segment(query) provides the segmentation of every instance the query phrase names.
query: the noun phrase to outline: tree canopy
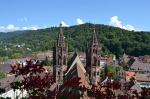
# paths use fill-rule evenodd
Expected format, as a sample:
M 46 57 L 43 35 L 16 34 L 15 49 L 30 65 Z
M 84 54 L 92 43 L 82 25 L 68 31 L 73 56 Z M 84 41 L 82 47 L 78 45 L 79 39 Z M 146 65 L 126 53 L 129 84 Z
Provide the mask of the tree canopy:
M 51 86 L 55 83 L 55 77 L 51 75 L 50 76 L 50 72 L 44 73 L 45 69 L 43 67 L 43 61 L 42 63 L 38 61 L 37 61 L 35 65 L 33 65 L 32 61 L 27 61 L 27 66 L 20 68 L 17 67 L 21 65 L 19 64 L 15 64 L 15 66 L 11 66 L 12 70 L 10 72 L 11 74 L 15 74 L 15 77 L 18 77 L 23 76 L 23 80 L 19 81 L 14 81 L 10 83 L 10 85 L 14 92 L 16 90 L 20 90 L 23 92 L 25 89 L 27 92 L 27 96 L 21 99 L 65 99 L 77 99 L 90 97 L 88 98 L 93 99 L 99 99 L 103 98 L 110 99 L 114 98 L 121 99 L 129 99 L 133 98 L 140 99 L 149 99 L 149 95 L 150 91 L 149 88 L 142 88 L 141 87 L 142 91 L 138 93 L 138 91 L 131 89 L 133 88 L 129 85 L 121 84 L 120 82 L 116 81 L 110 81 L 110 78 L 106 83 L 100 84 L 99 82 L 97 86 L 91 84 L 88 88 L 81 84 L 83 83 L 79 81 L 82 79 L 79 77 L 73 77 L 67 80 L 64 80 L 63 83 L 63 87 L 66 87 L 70 89 L 68 90 L 63 90 L 63 88 L 56 89 L 52 91 L 49 90 Z M 112 66 L 106 66 L 105 70 L 108 71 L 114 67 Z M 5 93 L 5 88 L 0 88 L 0 94 Z M 119 94 L 115 94 L 115 91 L 120 91 L 123 93 Z M 15 96 L 13 97 L 18 99 L 19 95 L 17 96 L 13 95 Z M 42 77 L 41 75 L 42 72 Z
M 105 66 L 105 68 L 101 71 L 101 75 L 99 75 L 103 78 L 101 79 L 104 79 L 110 75 L 113 77 L 111 78 L 116 78 L 116 71 L 113 65 L 107 65 L 109 66 Z
M 121 66 L 117 66 L 116 68 L 116 72 L 121 71 L 119 70 L 123 70 L 123 67 Z
M 47 59 L 50 57 L 46 56 L 44 61 L 44 65 L 47 66 L 51 66 L 52 64 L 52 62 L 48 60 L 50 59 Z
M 116 55 L 117 58 L 123 54 L 124 52 L 128 54 L 128 55 L 135 56 L 150 55 L 150 32 L 146 32 L 140 31 L 137 32 L 133 31 L 129 31 L 115 27 L 100 24 L 96 24 L 95 26 L 97 38 L 99 43 L 102 43 L 102 55 L 107 54 L 109 55 L 112 54 Z M 52 28 L 41 29 L 37 30 L 27 31 L 24 33 L 19 34 L 14 36 L 10 38 L 4 39 L 0 42 L 0 56 L 2 57 L 7 56 L 10 58 L 12 58 L 13 53 L 18 53 L 22 54 L 29 53 L 35 53 L 39 51 L 42 51 L 51 50 L 54 45 L 56 42 L 58 35 L 59 31 L 59 27 L 50 27 Z M 94 29 L 94 25 L 90 23 L 86 23 L 86 24 L 79 25 L 67 27 L 63 27 L 64 37 L 65 35 L 65 41 L 68 45 L 69 52 L 74 51 L 79 51 L 84 52 L 86 51 L 86 47 L 90 40 Z
M 2 79 L 6 77 L 6 75 L 4 73 L 0 72 L 0 79 Z

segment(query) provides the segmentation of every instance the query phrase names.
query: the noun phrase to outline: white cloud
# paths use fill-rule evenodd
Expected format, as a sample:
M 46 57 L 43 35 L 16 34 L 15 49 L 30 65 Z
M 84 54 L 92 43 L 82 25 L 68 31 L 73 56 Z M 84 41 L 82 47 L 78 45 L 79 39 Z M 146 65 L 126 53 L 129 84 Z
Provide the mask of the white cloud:
M 83 24 L 83 22 L 79 17 L 76 21 L 78 25 L 81 24 Z
M 11 31 L 12 30 L 19 30 L 19 27 L 15 27 L 14 25 L 10 24 L 6 27 L 6 29 Z
M 35 25 L 33 26 L 31 26 L 30 30 L 37 30 L 39 28 Z
M 63 21 L 61 23 L 63 28 L 64 27 L 69 27 L 69 25 L 68 25 Z
M 49 28 L 46 26 L 42 27 L 45 28 Z
M 0 32 L 8 32 L 20 30 L 37 30 L 38 28 L 39 27 L 35 25 L 26 27 L 22 27 L 22 28 L 15 26 L 11 24 L 7 25 L 6 27 L 4 26 L 0 26 Z
M 9 24 L 8 26 L 4 27 L 5 26 L 0 26 L 0 32 L 6 32 L 19 30 L 21 29 L 18 27 L 13 26 L 15 25 Z
M 4 32 L 3 31 L 5 27 L 4 26 L 0 26 L 0 32 Z
M 29 28 L 27 27 L 22 27 L 23 30 L 29 30 Z
M 17 19 L 17 21 L 21 21 L 21 22 L 29 20 L 27 18 L 23 18 L 21 19 Z
M 122 25 L 121 21 L 119 21 L 117 16 L 114 16 L 110 18 L 110 20 L 109 25 L 116 26 L 114 27 L 119 27 L 123 29 L 130 30 L 141 31 L 135 28 L 131 25 L 130 24 L 124 25 Z
M 39 28 L 35 25 L 34 25 L 30 27 L 22 27 L 22 30 L 37 30 Z

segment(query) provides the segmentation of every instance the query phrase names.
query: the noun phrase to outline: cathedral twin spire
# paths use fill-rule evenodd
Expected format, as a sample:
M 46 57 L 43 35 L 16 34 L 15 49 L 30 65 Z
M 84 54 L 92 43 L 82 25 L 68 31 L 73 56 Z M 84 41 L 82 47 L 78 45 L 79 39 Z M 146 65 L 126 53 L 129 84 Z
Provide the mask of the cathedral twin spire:
M 65 46 L 65 41 L 64 40 L 65 36 L 64 38 L 62 28 L 62 23 L 60 23 L 60 30 L 58 35 L 57 46 Z M 93 46 L 98 46 L 98 42 L 95 31 L 95 24 L 94 27 L 94 31 L 92 36 L 92 40 L 90 44 L 91 48 Z
M 92 39 L 87 49 L 86 54 L 86 67 L 87 73 L 88 73 L 92 83 L 95 83 L 99 81 L 100 77 L 99 66 L 100 68 L 100 57 L 101 47 L 99 46 L 95 31 L 95 24 L 94 26 L 94 30 L 92 35 Z M 63 34 L 62 28 L 62 24 L 60 22 L 60 30 L 59 32 L 56 46 L 54 46 L 53 51 L 53 61 L 54 69 L 53 67 L 54 71 L 54 76 L 56 76 L 56 82 L 61 81 L 62 81 L 63 77 L 63 72 L 64 72 L 66 71 L 62 71 L 62 66 L 67 66 L 68 50 L 68 46 L 65 45 L 65 38 Z

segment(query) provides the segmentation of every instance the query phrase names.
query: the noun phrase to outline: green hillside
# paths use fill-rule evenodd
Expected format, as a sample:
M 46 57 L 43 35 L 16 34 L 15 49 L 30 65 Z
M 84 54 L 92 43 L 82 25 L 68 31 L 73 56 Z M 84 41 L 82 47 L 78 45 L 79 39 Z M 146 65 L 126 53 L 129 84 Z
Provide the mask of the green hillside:
M 14 35 L 17 35 L 22 33 L 24 33 L 28 31 L 14 31 L 14 32 L 7 32 L 8 33 L 0 32 L 0 40 L 6 39 L 6 38 L 13 37 Z M 28 30 L 29 31 L 29 30 Z
M 103 43 L 102 54 L 114 54 L 118 57 L 124 53 L 124 52 L 130 55 L 138 56 L 143 55 L 150 55 L 150 32 L 139 32 L 129 31 L 115 27 L 103 25 L 101 24 L 95 24 L 96 32 L 99 43 Z M 0 47 L 0 55 L 2 56 L 6 56 L 6 55 L 10 57 L 15 53 L 27 53 L 41 51 L 45 51 L 51 49 L 52 49 L 53 45 L 56 41 L 57 35 L 58 37 L 59 27 L 52 27 L 50 28 L 32 31 L 29 31 L 25 33 L 14 36 L 14 37 L 3 40 L 3 42 Z M 66 43 L 68 43 L 69 51 L 80 51 L 85 52 L 87 44 L 91 39 L 91 36 L 93 32 L 93 29 L 94 25 L 90 23 L 80 25 L 67 27 L 63 27 L 64 36 L 65 36 Z M 19 45 L 17 44 L 22 45 L 20 44 L 24 44 L 26 45 L 18 48 L 13 45 Z M 9 48 L 11 49 L 7 50 L 9 51 L 3 50 L 6 45 L 8 49 Z M 32 51 L 27 50 L 29 47 Z

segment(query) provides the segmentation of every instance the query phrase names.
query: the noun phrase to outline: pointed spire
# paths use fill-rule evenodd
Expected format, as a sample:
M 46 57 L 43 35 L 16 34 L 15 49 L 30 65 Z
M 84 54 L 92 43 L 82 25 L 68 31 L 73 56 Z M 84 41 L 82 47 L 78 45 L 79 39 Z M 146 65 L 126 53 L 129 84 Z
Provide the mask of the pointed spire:
M 91 46 L 98 45 L 98 42 L 97 37 L 95 31 L 95 23 L 94 25 L 94 29 L 93 33 L 92 38 Z
M 60 24 L 60 33 L 63 34 L 62 27 L 62 21 Z
M 58 46 L 62 46 L 65 45 L 64 38 L 66 37 L 63 36 L 62 23 L 61 21 L 60 26 L 60 30 L 58 36 L 57 44 Z
M 94 25 L 94 34 L 95 32 L 95 23 Z

